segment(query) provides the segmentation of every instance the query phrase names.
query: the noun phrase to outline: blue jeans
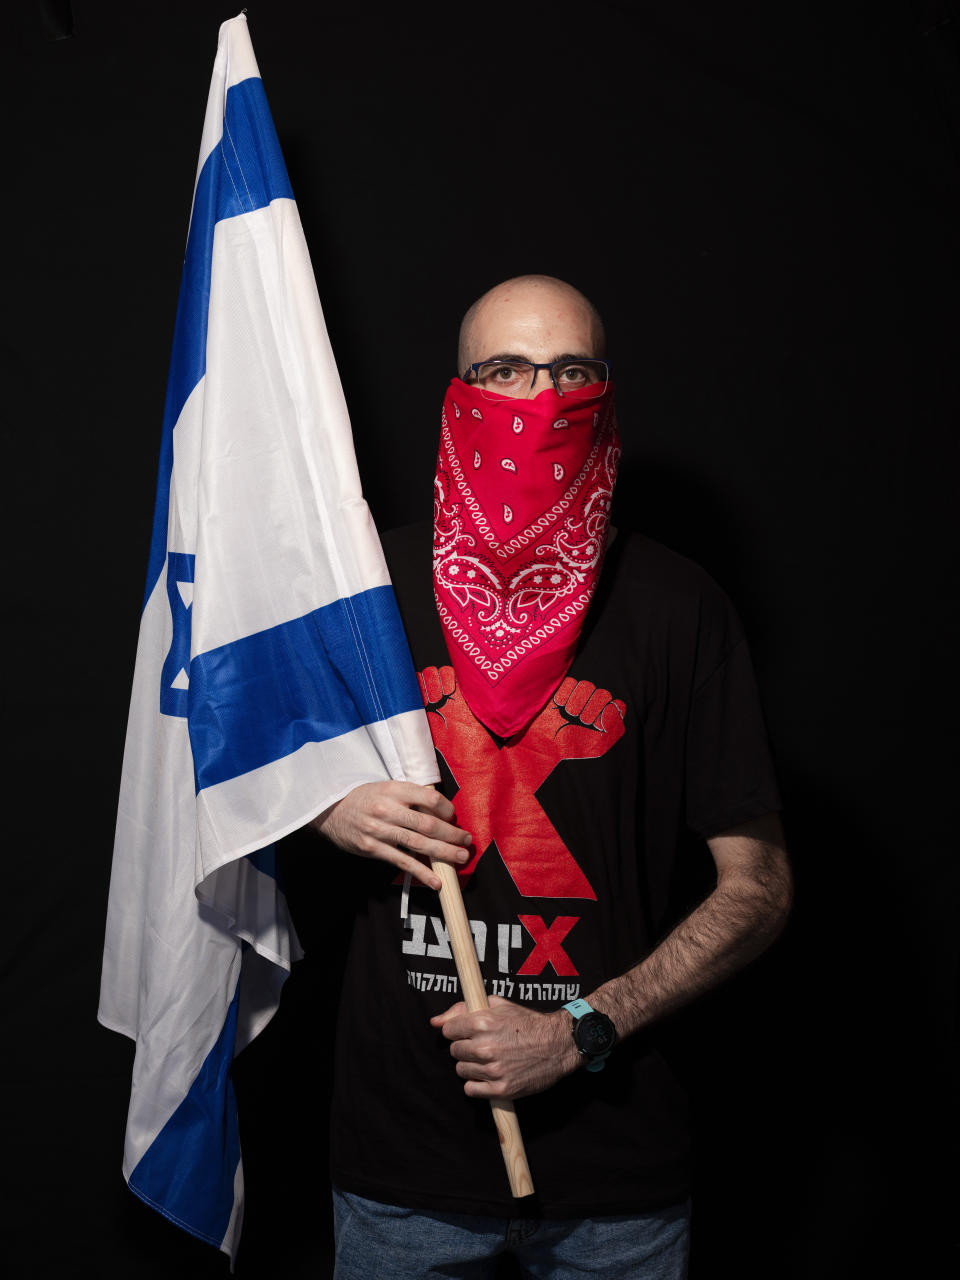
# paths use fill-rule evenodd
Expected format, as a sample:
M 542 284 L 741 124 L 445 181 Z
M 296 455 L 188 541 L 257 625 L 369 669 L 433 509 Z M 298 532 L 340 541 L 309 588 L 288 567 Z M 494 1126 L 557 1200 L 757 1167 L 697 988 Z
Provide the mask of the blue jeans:
M 372 1201 L 334 1188 L 334 1226 L 336 1249 L 334 1280 L 489 1280 L 495 1273 L 497 1255 L 509 1253 L 518 1261 L 524 1276 L 544 1280 L 575 1280 L 588 1275 L 606 1280 L 684 1280 L 688 1272 L 690 1201 L 641 1215 L 623 1215 L 564 1220 L 508 1219 L 442 1212 L 425 1213 Z

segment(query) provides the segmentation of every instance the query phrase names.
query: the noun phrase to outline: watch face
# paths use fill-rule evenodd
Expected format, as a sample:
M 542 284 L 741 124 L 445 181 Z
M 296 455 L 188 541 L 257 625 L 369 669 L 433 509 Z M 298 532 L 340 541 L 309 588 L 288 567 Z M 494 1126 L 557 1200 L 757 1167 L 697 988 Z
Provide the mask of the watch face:
M 578 1048 L 587 1056 L 596 1056 L 608 1053 L 616 1043 L 616 1032 L 610 1019 L 605 1015 L 592 1011 L 579 1019 L 574 1030 L 574 1037 Z

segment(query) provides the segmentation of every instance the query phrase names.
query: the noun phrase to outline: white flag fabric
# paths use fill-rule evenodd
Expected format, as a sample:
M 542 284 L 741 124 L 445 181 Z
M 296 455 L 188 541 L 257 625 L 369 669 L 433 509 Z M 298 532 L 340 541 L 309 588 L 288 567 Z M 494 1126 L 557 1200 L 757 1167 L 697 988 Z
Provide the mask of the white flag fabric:
M 110 890 L 99 1019 L 137 1042 L 123 1166 L 131 1190 L 178 1224 L 233 1256 L 242 1217 L 242 1174 L 231 1060 L 270 1020 L 298 944 L 276 876 L 272 845 L 362 782 L 391 778 L 427 783 L 439 780 L 427 722 L 375 528 L 361 493 L 347 413 L 296 208 L 243 15 L 222 25 L 208 100 L 177 315 L 166 403 L 153 534 L 127 734 Z

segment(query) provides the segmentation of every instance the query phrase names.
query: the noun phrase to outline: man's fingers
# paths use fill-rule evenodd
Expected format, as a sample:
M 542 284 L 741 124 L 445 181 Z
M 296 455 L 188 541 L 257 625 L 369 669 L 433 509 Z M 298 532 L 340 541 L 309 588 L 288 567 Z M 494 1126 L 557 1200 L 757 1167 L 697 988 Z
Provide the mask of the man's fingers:
M 500 1079 L 498 1064 L 487 1063 L 483 1061 L 470 1059 L 457 1061 L 455 1068 L 456 1073 L 464 1080 L 490 1082 Z
M 459 1002 L 441 1015 L 435 1025 L 442 1026 L 444 1037 L 453 1040 L 461 1040 L 488 1033 L 494 1029 L 498 1019 L 490 1014 L 502 1008 L 517 1007 L 510 1001 L 501 997 L 491 995 L 488 999 L 488 1008 L 470 1011 L 464 1002 Z
M 456 828 L 436 836 L 428 835 L 404 825 L 394 827 L 389 838 L 402 847 L 421 856 L 438 857 L 445 861 L 464 862 L 469 855 L 467 848 L 470 838 L 464 839 Z
M 416 832 L 425 837 L 459 845 L 471 844 L 470 834 L 451 822 L 433 814 L 423 812 L 417 808 L 401 808 L 394 814 L 395 819 L 410 830 Z
M 407 782 L 393 781 L 385 785 L 385 793 L 396 803 L 432 814 L 449 823 L 455 819 L 455 809 L 451 802 L 436 788 Z
M 453 1041 L 450 1047 L 451 1056 L 459 1062 L 489 1065 L 494 1061 L 494 1050 L 488 1044 L 468 1038 Z
M 440 878 L 429 865 L 418 858 L 405 853 L 391 845 L 381 843 L 379 851 L 370 855 L 393 864 L 401 873 L 409 873 L 412 879 L 437 892 L 443 887 Z
M 430 1018 L 430 1024 L 436 1027 L 441 1027 L 447 1019 L 465 1012 L 467 1008 L 465 1002 L 459 1001 L 444 1011 Z
M 509 1096 L 508 1088 L 502 1080 L 497 1081 L 477 1080 L 468 1080 L 464 1085 L 464 1092 L 466 1096 L 481 1099 L 495 1099 Z
M 447 819 L 455 819 L 455 811 L 447 799 L 431 788 L 421 788 L 414 784 L 394 783 L 374 800 L 367 813 L 361 817 L 359 829 L 363 834 L 367 846 L 361 850 L 374 856 L 381 856 L 369 848 L 370 843 L 379 842 L 429 858 L 435 858 L 455 864 L 463 864 L 469 856 L 465 849 L 473 843 L 470 834 Z
M 452 1040 L 460 1040 L 487 1033 L 492 1029 L 493 1023 L 487 1010 L 468 1011 L 463 1004 L 456 1013 L 451 1011 L 450 1016 L 446 1017 L 442 1025 L 442 1031 L 445 1038 Z
M 422 858 L 442 861 L 457 866 L 463 865 L 470 856 L 467 850 L 461 846 L 427 838 L 407 828 L 395 827 L 387 837 L 387 842 Z

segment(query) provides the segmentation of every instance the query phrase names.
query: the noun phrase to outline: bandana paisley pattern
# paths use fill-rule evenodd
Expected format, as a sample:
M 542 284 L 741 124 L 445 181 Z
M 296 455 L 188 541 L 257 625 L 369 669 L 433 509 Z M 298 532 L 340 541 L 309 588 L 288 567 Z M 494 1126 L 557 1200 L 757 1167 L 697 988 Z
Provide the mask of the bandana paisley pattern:
M 590 387 L 562 396 L 546 390 L 531 401 L 484 395 L 475 387 L 454 378 L 445 396 L 435 485 L 433 577 L 437 607 L 459 686 L 476 717 L 501 736 L 511 736 L 538 712 L 566 675 L 600 574 L 620 451 L 611 386 L 600 397 Z

